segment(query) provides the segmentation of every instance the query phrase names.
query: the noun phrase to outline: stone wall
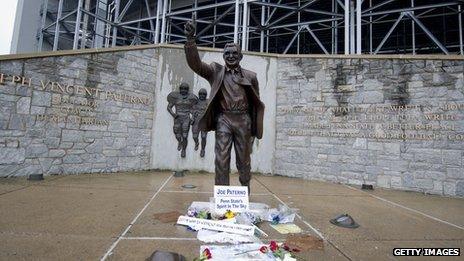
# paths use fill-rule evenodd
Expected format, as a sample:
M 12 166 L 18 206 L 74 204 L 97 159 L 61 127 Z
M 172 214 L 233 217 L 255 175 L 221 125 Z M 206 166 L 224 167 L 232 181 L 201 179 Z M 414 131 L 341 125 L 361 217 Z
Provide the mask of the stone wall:
M 6 61 L 0 61 L 0 176 L 11 176 L 35 174 L 48 174 L 108 172 L 148 169 L 150 161 L 151 133 L 154 108 L 153 104 L 155 88 L 157 59 L 155 49 L 145 50 L 74 55 Z
M 463 165 L 464 143 L 464 110 L 463 61 L 387 59 L 337 59 L 283 58 L 278 60 L 277 112 L 275 170 L 276 174 L 352 184 L 373 184 L 380 187 L 420 191 L 437 194 L 464 196 L 464 169 Z
M 308 56 L 260 55 L 246 53 L 242 62 L 243 67 L 258 72 L 262 100 L 266 105 L 263 139 L 255 142 L 252 157 L 252 171 L 311 179 L 317 179 L 350 184 L 373 184 L 380 187 L 419 191 L 437 194 L 464 196 L 464 59 L 460 57 L 404 57 Z M 214 171 L 214 133 L 209 133 L 206 157 L 200 159 L 199 152 L 195 152 L 191 132 L 186 159 L 181 159 L 172 130 L 173 120 L 166 110 L 168 93 L 177 89 L 181 82 L 187 82 L 196 95 L 201 88 L 211 89 L 206 81 L 195 74 L 186 66 L 182 48 L 172 46 L 148 47 L 128 47 L 95 52 L 91 51 L 43 54 L 39 57 L 0 57 L 0 176 L 22 176 L 35 173 L 53 174 L 103 172 L 156 169 L 181 169 Z M 199 53 L 205 62 L 222 60 L 220 50 L 204 49 Z

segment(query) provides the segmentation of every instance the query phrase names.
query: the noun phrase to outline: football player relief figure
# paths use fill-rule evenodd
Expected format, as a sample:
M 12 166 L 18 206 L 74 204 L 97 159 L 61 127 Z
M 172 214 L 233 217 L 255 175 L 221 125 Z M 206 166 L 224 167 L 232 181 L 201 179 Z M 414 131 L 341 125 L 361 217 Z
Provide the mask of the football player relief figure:
M 189 92 L 189 85 L 186 83 L 182 83 L 179 88 L 179 91 L 174 91 L 170 93 L 167 98 L 168 104 L 167 110 L 171 115 L 174 119 L 173 131 L 178 142 L 177 150 L 181 152 L 181 157 L 185 158 L 186 154 L 186 150 L 188 142 L 188 134 L 190 129 L 190 125 L 194 123 L 193 115 L 192 114 L 193 108 L 198 102 L 198 98 L 193 94 Z M 175 112 L 173 109 L 175 106 Z
M 203 88 L 199 90 L 198 96 L 199 98 L 198 103 L 193 106 L 193 115 L 194 123 L 193 121 L 192 131 L 193 137 L 195 144 L 195 150 L 198 150 L 199 146 L 199 136 L 201 132 L 201 145 L 200 156 L 203 158 L 205 155 L 205 150 L 207 139 L 207 132 L 205 131 L 200 131 L 199 124 L 199 122 L 206 109 L 208 104 L 207 97 L 207 93 L 206 89 Z

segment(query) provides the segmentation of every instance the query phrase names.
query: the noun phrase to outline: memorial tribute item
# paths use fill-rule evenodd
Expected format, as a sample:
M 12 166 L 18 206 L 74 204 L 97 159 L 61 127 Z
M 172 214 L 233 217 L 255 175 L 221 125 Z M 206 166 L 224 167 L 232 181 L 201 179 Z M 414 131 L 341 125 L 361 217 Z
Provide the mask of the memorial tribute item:
M 215 185 L 229 185 L 231 149 L 233 144 L 236 155 L 236 164 L 240 175 L 239 179 L 242 186 L 249 186 L 251 176 L 250 172 L 251 166 L 251 161 L 250 157 L 253 139 L 255 138 L 262 139 L 264 106 L 259 97 L 259 88 L 256 73 L 240 67 L 240 62 L 243 56 L 238 45 L 231 43 L 225 45 L 223 55 L 225 66 L 215 63 L 207 64 L 201 61 L 195 41 L 195 27 L 192 22 L 186 22 L 185 27 L 185 33 L 187 41 L 184 47 L 188 66 L 196 73 L 207 80 L 211 84 L 210 98 L 206 109 L 199 122 L 199 128 L 203 131 L 215 131 Z
M 195 150 L 198 150 L 199 144 L 199 136 L 200 132 L 201 132 L 201 147 L 200 156 L 203 157 L 205 156 L 205 150 L 207 139 L 207 133 L 206 131 L 200 131 L 199 127 L 199 122 L 201 117 L 205 111 L 208 103 L 207 98 L 207 93 L 206 89 L 202 88 L 199 91 L 198 95 L 199 99 L 197 104 L 193 106 L 193 114 L 192 112 L 193 118 L 192 132 L 195 145 Z
M 193 123 L 192 110 L 194 105 L 198 103 L 198 98 L 193 94 L 189 92 L 189 85 L 185 83 L 182 83 L 179 88 L 179 91 L 174 91 L 170 93 L 167 98 L 168 102 L 168 106 L 167 109 L 174 119 L 174 123 L 173 130 L 176 138 L 178 142 L 178 150 L 181 151 L 181 157 L 186 157 L 186 150 L 188 142 L 188 134 L 190 129 L 190 125 Z M 175 112 L 172 110 L 175 105 Z

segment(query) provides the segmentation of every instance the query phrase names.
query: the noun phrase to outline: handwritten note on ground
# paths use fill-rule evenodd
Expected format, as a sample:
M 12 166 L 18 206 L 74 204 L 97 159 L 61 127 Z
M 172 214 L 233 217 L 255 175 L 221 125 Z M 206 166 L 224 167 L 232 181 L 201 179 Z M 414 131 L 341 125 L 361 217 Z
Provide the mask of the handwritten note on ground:
M 204 219 L 194 218 L 186 216 L 180 216 L 178 219 L 177 224 L 183 225 L 191 227 L 196 230 L 205 229 L 216 231 L 221 231 L 235 234 L 252 236 L 254 233 L 254 227 L 252 226 L 237 224 L 225 221 L 217 221 Z

